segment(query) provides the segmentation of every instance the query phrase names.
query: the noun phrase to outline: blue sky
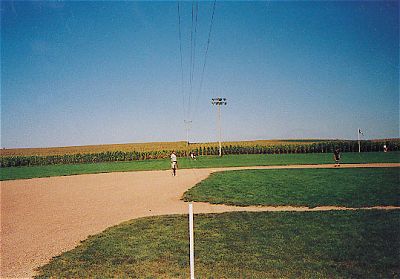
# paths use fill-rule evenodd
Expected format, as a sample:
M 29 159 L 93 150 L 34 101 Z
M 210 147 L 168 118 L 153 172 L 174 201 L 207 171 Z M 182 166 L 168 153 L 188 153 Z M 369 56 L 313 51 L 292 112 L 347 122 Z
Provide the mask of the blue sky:
M 189 139 L 195 142 L 216 141 L 216 108 L 211 105 L 211 98 L 219 96 L 228 98 L 228 105 L 222 108 L 223 139 L 230 140 L 272 139 L 285 138 L 356 138 L 358 126 L 363 130 L 366 138 L 380 138 L 399 137 L 399 5 L 397 1 L 367 2 L 216 2 L 214 18 L 201 91 L 200 83 L 212 13 L 213 2 L 180 2 L 183 69 L 183 87 L 181 77 L 177 2 L 13 2 L 1 1 L 1 147 L 38 147 L 155 141 L 173 141 L 186 139 L 184 119 L 193 121 Z M 196 4 L 198 8 L 196 29 L 195 19 L 192 27 L 192 6 L 196 11 Z M 192 90 L 190 84 L 191 52 L 193 64 Z

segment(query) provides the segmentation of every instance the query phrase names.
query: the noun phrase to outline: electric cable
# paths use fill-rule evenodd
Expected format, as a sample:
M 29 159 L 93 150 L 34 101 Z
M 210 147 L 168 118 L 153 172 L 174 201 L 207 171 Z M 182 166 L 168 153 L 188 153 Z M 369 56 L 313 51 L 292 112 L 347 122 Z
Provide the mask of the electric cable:
M 184 119 L 186 116 L 185 102 L 184 85 L 183 64 L 182 47 L 181 25 L 180 6 L 179 1 L 178 0 L 177 4 L 178 12 L 178 17 L 179 35 L 179 42 L 180 58 L 181 76 L 181 87 L 182 101 L 182 105 Z
M 202 88 L 203 86 L 205 70 L 207 59 L 210 42 L 212 30 L 214 19 L 215 10 L 216 6 L 216 0 L 214 0 L 212 11 L 211 22 L 210 20 L 210 25 L 207 42 L 206 49 L 205 53 L 203 66 L 201 74 L 199 90 L 198 94 L 196 96 L 195 100 L 194 115 L 196 115 L 197 111 L 197 106 L 199 95 L 201 95 Z

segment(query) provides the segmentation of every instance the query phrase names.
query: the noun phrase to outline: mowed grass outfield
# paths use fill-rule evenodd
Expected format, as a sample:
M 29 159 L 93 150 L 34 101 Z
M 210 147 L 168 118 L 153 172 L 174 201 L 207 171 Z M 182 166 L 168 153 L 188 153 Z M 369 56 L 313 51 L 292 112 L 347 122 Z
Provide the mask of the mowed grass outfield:
M 137 171 L 152 170 L 166 170 L 170 168 L 170 164 L 167 158 L 162 160 L 149 160 L 143 161 L 121 162 L 101 163 L 66 165 L 52 165 L 40 166 L 0 168 L 0 180 L 27 179 L 25 178 L 45 177 L 84 174 L 111 172 Z M 333 155 L 329 153 L 309 153 L 307 154 L 275 154 L 235 155 L 229 155 L 221 157 L 215 156 L 204 156 L 198 157 L 196 161 L 186 158 L 178 158 L 179 168 L 198 168 L 221 167 L 252 166 L 284 165 L 297 164 L 326 164 L 333 163 Z M 379 152 L 372 152 L 368 153 L 342 153 L 342 163 L 379 163 L 383 162 L 387 163 L 400 162 L 400 152 L 391 152 L 387 153 Z
M 400 274 L 400 210 L 370 210 L 307 212 L 235 212 L 219 214 L 199 214 L 194 217 L 196 278 L 398 278 Z M 112 227 L 97 235 L 90 237 L 74 249 L 52 259 L 48 264 L 39 268 L 37 278 L 102 278 L 106 277 L 133 278 L 189 278 L 188 233 L 188 220 L 186 215 L 171 215 L 137 219 Z M 358 191 L 362 192 L 357 198 L 360 206 L 371 203 L 384 204 L 398 204 L 398 182 L 393 189 L 393 185 L 398 179 L 398 168 L 377 169 L 314 169 L 229 171 L 220 174 L 229 176 L 227 182 L 239 181 L 236 189 L 221 190 L 221 197 L 228 196 L 239 190 L 237 199 L 240 204 L 258 204 L 257 200 L 248 201 L 253 194 L 243 190 L 242 182 L 250 181 L 249 184 L 261 182 L 266 178 L 264 173 L 272 172 L 275 182 L 280 181 L 278 189 L 258 187 L 254 188 L 263 201 L 268 200 L 269 196 L 279 196 L 282 191 L 281 200 L 284 204 L 294 204 L 287 190 L 292 189 L 298 199 L 309 204 L 319 204 L 322 196 L 337 193 L 327 203 L 334 201 L 350 201 L 353 194 Z M 346 186 L 335 190 L 329 188 L 337 186 L 320 177 L 342 178 Z M 209 179 L 210 186 L 219 189 L 218 180 Z M 300 190 L 300 183 L 310 182 L 313 186 Z M 374 186 L 365 189 L 361 188 L 360 180 Z M 391 188 L 383 188 L 382 184 L 392 184 Z M 214 193 L 210 192 L 204 195 L 212 198 Z M 350 188 L 350 199 L 346 188 Z M 324 193 L 324 186 L 330 190 Z M 231 173 L 238 177 L 230 177 Z
M 268 212 L 253 213 L 239 212 L 219 214 L 195 215 L 195 265 L 196 278 L 398 278 L 400 274 L 400 210 L 383 211 L 373 210 L 353 211 L 303 212 Z M 95 236 L 91 236 L 76 248 L 52 259 L 50 263 L 40 268 L 38 278 L 189 278 L 188 233 L 187 216 L 175 215 L 138 219 L 110 228 Z
M 250 205 L 259 205 L 280 206 L 284 205 L 313 207 L 322 206 L 366 207 L 375 206 L 400 206 L 400 168 L 379 168 L 317 169 L 292 169 L 270 170 L 249 170 L 229 171 L 214 173 L 186 192 L 182 198 L 186 201 L 196 201 L 243 206 Z

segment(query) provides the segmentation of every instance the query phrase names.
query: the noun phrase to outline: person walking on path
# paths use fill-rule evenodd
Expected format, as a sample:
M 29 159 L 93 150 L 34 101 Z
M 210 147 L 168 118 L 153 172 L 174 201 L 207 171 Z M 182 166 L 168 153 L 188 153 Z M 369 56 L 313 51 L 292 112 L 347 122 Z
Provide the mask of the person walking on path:
M 334 152 L 334 153 L 335 166 L 333 167 L 340 167 L 340 152 L 339 148 L 336 148 Z
M 175 151 L 173 151 L 170 157 L 171 158 L 171 162 L 172 174 L 174 176 L 176 176 L 177 162 L 177 157 L 175 153 Z

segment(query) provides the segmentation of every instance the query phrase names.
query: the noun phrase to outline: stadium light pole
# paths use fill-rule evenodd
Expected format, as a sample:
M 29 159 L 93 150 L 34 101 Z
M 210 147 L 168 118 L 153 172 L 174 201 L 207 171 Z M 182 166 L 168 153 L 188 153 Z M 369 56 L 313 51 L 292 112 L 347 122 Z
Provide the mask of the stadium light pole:
M 360 134 L 363 135 L 364 135 L 360 128 L 359 127 L 357 132 L 358 138 L 358 142 L 359 152 L 358 150 L 359 154 L 361 151 L 360 138 Z
M 219 155 L 221 158 L 222 154 L 221 137 L 221 105 L 227 105 L 226 98 L 216 97 L 218 98 L 212 98 L 212 104 L 217 106 L 218 110 L 217 109 L 218 119 L 219 137 Z

